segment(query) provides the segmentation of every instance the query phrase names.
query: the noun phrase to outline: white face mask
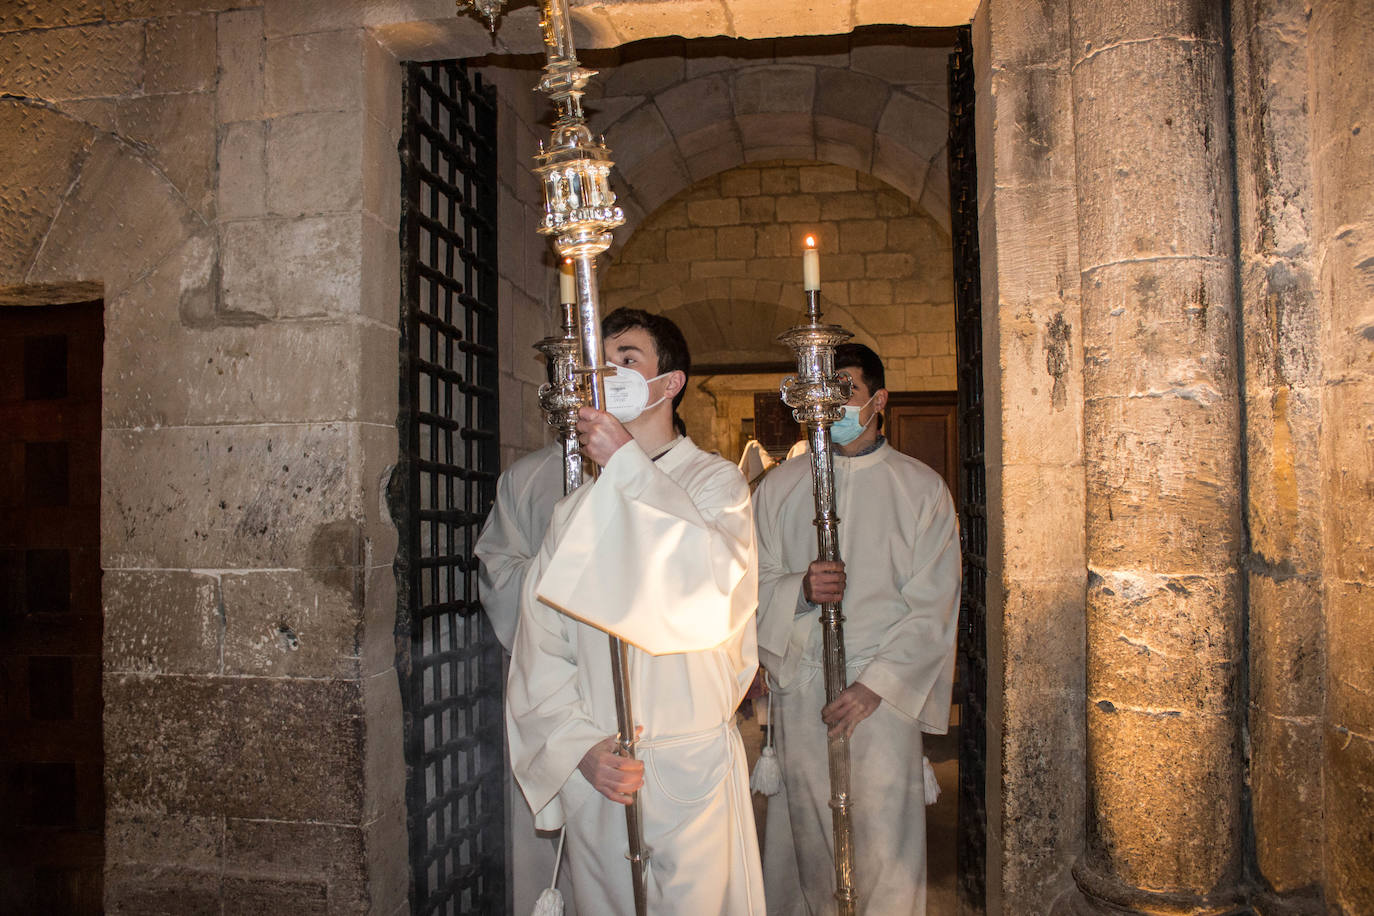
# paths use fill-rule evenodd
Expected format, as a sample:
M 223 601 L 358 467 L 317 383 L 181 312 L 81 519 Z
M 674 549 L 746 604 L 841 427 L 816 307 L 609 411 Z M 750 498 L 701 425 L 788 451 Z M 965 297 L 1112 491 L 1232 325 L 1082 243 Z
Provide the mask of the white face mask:
M 648 403 L 649 384 L 671 373 L 664 373 L 647 380 L 638 372 L 631 368 L 612 365 L 608 367 L 615 369 L 615 373 L 604 377 L 605 401 L 604 409 L 622 423 L 628 423 L 639 417 L 645 411 L 656 406 L 666 400 L 666 394 L 652 403 Z

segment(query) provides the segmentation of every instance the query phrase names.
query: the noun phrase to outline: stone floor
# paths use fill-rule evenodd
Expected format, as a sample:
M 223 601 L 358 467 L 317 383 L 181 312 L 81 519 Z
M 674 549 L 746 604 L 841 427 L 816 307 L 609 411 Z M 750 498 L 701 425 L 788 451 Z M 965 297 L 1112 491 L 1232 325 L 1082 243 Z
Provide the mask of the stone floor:
M 952 916 L 957 912 L 956 893 L 956 845 L 958 726 L 952 724 L 949 733 L 943 736 L 927 735 L 925 742 L 926 755 L 932 762 L 941 790 L 938 801 L 927 809 L 928 852 L 927 861 L 929 880 L 927 899 L 927 916 Z M 740 715 L 739 726 L 745 746 L 751 772 L 762 747 L 762 732 L 757 718 Z M 760 847 L 765 841 L 765 827 L 768 798 L 756 792 L 752 797 Z M 951 721 L 958 722 L 957 715 Z

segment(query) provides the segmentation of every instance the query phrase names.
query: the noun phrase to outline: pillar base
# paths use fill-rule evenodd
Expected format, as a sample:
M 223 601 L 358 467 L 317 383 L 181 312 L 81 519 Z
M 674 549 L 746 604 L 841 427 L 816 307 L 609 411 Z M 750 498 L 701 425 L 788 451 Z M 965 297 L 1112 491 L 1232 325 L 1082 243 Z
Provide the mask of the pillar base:
M 1080 861 L 1072 870 L 1076 886 L 1055 899 L 1050 916 L 1255 916 L 1255 912 L 1246 902 L 1239 889 L 1204 896 L 1177 892 L 1155 892 L 1129 886 L 1089 868 Z

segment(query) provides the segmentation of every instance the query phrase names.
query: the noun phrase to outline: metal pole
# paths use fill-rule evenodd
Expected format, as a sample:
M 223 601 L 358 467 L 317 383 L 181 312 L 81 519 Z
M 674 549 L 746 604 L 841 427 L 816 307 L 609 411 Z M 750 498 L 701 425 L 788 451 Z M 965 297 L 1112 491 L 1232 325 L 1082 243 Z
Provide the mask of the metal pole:
M 809 438 L 818 551 L 817 558 L 822 561 L 840 561 L 838 542 L 839 519 L 835 513 L 833 459 L 830 425 L 842 416 L 842 407 L 850 395 L 849 384 L 834 375 L 834 346 L 852 336 L 845 328 L 820 323 L 819 290 L 807 290 L 807 322 L 781 334 L 778 339 L 792 348 L 797 356 L 798 375 L 785 378 L 780 388 L 783 401 L 793 409 L 794 418 L 805 427 Z M 847 735 L 827 738 L 834 851 L 836 912 L 842 916 L 854 916 L 858 896 L 854 887 L 854 853 L 852 841 L 849 748 Z M 841 602 L 820 605 L 826 702 L 833 702 L 847 686 L 847 679 Z

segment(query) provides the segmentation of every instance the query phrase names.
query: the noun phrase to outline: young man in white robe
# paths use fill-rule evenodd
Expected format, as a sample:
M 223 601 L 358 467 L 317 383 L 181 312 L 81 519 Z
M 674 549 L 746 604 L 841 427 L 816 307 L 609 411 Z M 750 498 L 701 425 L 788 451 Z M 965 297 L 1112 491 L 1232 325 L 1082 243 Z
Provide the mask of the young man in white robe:
M 517 459 L 498 479 L 496 498 L 473 551 L 481 563 L 478 573 L 479 594 L 484 612 L 505 652 L 511 653 L 517 622 L 520 596 L 525 576 L 546 534 L 555 505 L 564 495 L 563 448 L 557 441 Z M 511 876 L 514 913 L 531 913 L 538 898 L 550 882 L 556 868 L 557 834 L 550 831 L 536 832 L 531 812 L 517 788 L 506 796 L 510 810 Z M 558 886 L 565 899 L 565 916 L 577 916 L 566 870 L 560 870 Z
M 508 732 L 513 769 L 540 828 L 566 827 L 566 858 L 581 913 L 633 914 L 634 907 L 624 807 L 637 795 L 649 855 L 647 887 L 649 909 L 655 916 L 764 913 L 763 887 L 743 747 L 733 717 L 758 665 L 754 617 L 757 598 L 757 571 L 749 488 L 735 465 L 704 452 L 674 430 L 674 411 L 686 387 L 689 357 L 679 329 L 663 317 L 622 308 L 603 321 L 606 355 L 624 377 L 614 385 L 624 422 L 606 412 L 583 408 L 578 429 L 585 456 L 601 468 L 599 477 L 556 506 L 549 532 L 525 581 L 507 691 Z M 631 705 L 639 733 L 634 761 L 615 754 L 616 722 L 608 633 L 627 642 Z
M 785 792 L 771 800 L 764 871 L 770 914 L 833 913 L 834 873 L 827 734 L 849 735 L 855 886 L 861 915 L 925 914 L 926 854 L 922 732 L 943 734 L 948 726 L 961 572 L 956 513 L 948 490 L 938 473 L 887 445 L 877 419 L 887 403 L 883 365 L 875 353 L 863 345 L 847 344 L 836 348 L 836 367 L 850 376 L 853 387 L 844 418 L 832 427 L 836 510 L 841 562 L 818 562 L 810 456 L 789 459 L 767 476 L 754 493 L 760 564 L 759 649 L 774 692 L 773 721 Z M 826 704 L 819 604 L 842 600 L 848 686 L 833 703 Z M 773 816 L 771 807 L 785 796 L 786 818 Z

